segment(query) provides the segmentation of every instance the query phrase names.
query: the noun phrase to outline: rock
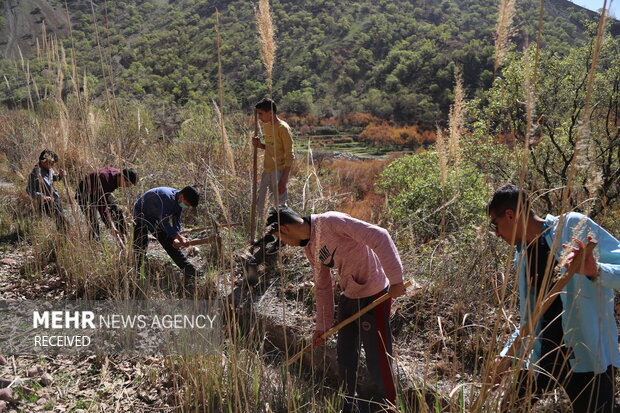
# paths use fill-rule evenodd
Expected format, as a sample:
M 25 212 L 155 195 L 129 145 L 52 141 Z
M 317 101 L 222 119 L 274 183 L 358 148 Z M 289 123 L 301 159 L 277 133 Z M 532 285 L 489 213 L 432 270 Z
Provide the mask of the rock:
M 54 380 L 52 376 L 48 373 L 44 373 L 41 377 L 40 379 L 40 383 L 44 386 L 48 386 L 52 384 Z
M 36 365 L 32 367 L 26 372 L 26 376 L 29 377 L 33 377 L 41 375 L 44 371 L 44 369 L 40 366 Z
M 27 386 L 22 385 L 20 386 L 21 392 L 22 392 L 27 395 L 31 395 L 31 394 L 35 393 L 35 391 L 34 389 Z
M 7 359 L 4 356 L 0 355 L 0 365 L 7 365 L 8 363 Z
M 0 264 L 10 266 L 16 266 L 18 265 L 18 261 L 14 259 L 9 258 L 5 258 L 0 260 Z
M 10 388 L 3 388 L 5 389 L 0 389 L 0 401 L 10 402 L 14 402 L 17 401 L 13 398 L 12 391 Z
M 37 405 L 45 405 L 43 404 L 47 403 L 47 399 L 43 397 L 42 397 L 36 401 Z
M 7 407 L 6 402 L 2 401 L 0 401 L 0 413 L 4 413 L 7 412 Z
M 198 255 L 200 251 L 198 247 L 194 246 L 190 246 L 185 249 L 187 257 L 188 256 L 193 257 Z

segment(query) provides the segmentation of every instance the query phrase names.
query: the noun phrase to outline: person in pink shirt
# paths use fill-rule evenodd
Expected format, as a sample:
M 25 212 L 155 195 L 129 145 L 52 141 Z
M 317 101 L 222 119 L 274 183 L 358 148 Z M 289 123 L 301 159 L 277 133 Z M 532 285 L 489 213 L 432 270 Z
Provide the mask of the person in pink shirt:
M 365 314 L 356 321 L 344 327 L 338 332 L 337 347 L 339 371 L 346 397 L 343 412 L 355 412 L 359 408 L 355 390 L 360 346 L 364 347 L 367 365 L 379 404 L 383 407 L 394 407 L 396 402 L 395 380 L 391 366 L 392 338 L 389 316 L 390 316 L 391 299 L 404 295 L 403 268 L 397 249 L 386 229 L 354 218 L 346 214 L 334 211 L 302 217 L 286 205 L 270 209 L 267 221 L 268 232 L 276 236 L 287 245 L 304 247 L 305 254 L 313 269 L 315 288 L 316 312 L 316 327 L 313 337 L 313 346 L 324 345 L 323 333 L 332 327 L 334 319 L 334 296 L 331 270 L 336 270 L 339 276 L 340 293 L 337 312 L 337 322 L 343 321 L 388 291 L 391 298 Z

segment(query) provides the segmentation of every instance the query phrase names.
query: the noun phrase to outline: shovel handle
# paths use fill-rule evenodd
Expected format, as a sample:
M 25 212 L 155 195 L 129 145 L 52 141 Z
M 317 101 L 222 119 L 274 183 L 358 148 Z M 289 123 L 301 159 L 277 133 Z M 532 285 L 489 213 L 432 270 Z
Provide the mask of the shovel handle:
M 322 334 L 321 338 L 325 339 L 329 337 L 334 334 L 342 328 L 347 325 L 361 317 L 364 314 L 370 311 L 390 298 L 389 293 L 385 293 L 367 306 L 362 309 L 336 325 L 327 331 Z M 313 345 L 310 343 L 304 347 L 301 351 L 287 361 L 287 366 L 289 366 L 301 358 L 303 354 L 309 350 Z M 404 284 L 405 289 L 411 285 L 411 281 L 406 281 Z

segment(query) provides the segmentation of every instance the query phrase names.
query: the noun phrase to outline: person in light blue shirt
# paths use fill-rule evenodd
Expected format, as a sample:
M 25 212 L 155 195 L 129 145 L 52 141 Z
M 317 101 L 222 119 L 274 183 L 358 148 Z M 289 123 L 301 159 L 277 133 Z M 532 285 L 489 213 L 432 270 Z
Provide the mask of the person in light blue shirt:
M 516 246 L 515 265 L 519 274 L 520 324 L 525 325 L 533 316 L 535 304 L 538 296 L 550 290 L 549 271 L 559 263 L 565 268 L 584 251 L 584 244 L 591 239 L 597 242 L 596 251 L 585 256 L 583 268 L 572 277 L 560 295 L 553 300 L 551 306 L 541 317 L 535 329 L 536 334 L 527 366 L 534 374 L 534 380 L 527 379 L 527 371 L 523 371 L 517 376 L 519 397 L 527 397 L 528 401 L 518 400 L 516 406 L 527 409 L 542 394 L 558 383 L 564 388 L 571 401 L 574 412 L 614 412 L 614 385 L 615 369 L 620 366 L 620 354 L 618 348 L 618 334 L 614 313 L 614 289 L 620 289 L 620 241 L 587 216 L 574 212 L 558 216 L 547 215 L 544 219 L 537 215 L 530 206 L 526 191 L 508 183 L 497 190 L 487 206 L 493 232 L 509 244 Z M 518 329 L 499 356 L 503 357 L 518 335 Z M 492 381 L 499 382 L 500 377 L 492 377 Z
M 175 263 L 188 277 L 195 277 L 197 273 L 196 269 L 179 248 L 188 245 L 189 240 L 181 234 L 181 217 L 184 209 L 197 206 L 199 202 L 199 195 L 195 187 L 187 186 L 180 190 L 168 187 L 159 187 L 148 190 L 135 202 L 133 212 L 135 222 L 134 231 L 134 252 L 137 269 L 141 270 L 148 245 L 148 232 L 152 233 Z

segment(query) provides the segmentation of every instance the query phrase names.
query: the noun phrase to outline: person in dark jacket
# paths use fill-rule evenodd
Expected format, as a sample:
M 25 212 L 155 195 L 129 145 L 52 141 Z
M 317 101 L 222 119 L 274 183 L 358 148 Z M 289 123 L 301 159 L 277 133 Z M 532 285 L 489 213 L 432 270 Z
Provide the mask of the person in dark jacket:
M 29 177 L 26 189 L 26 192 L 31 196 L 38 211 L 47 215 L 55 219 L 58 230 L 62 231 L 66 231 L 67 225 L 59 195 L 57 190 L 54 186 L 54 182 L 60 180 L 64 177 L 65 173 L 64 169 L 59 169 L 58 173 L 52 168 L 58 161 L 58 154 L 48 149 L 44 149 L 40 154 L 38 163 L 33 169 Z
M 197 206 L 199 202 L 199 195 L 195 187 L 187 186 L 180 190 L 168 187 L 159 187 L 148 190 L 135 202 L 133 211 L 135 223 L 134 230 L 134 253 L 138 272 L 142 267 L 148 246 L 148 232 L 152 233 L 175 263 L 188 277 L 195 277 L 197 273 L 196 269 L 179 248 L 189 245 L 189 240 L 181 234 L 181 217 L 183 209 Z
M 100 230 L 97 215 L 98 213 L 106 226 L 112 230 L 116 236 L 125 238 L 127 230 L 124 217 L 122 212 L 115 202 L 112 194 L 118 187 L 128 187 L 136 184 L 138 179 L 137 172 L 132 168 L 128 168 L 121 170 L 111 167 L 107 167 L 92 172 L 85 176 L 83 180 L 79 182 L 76 194 L 76 199 L 89 222 L 91 238 L 99 239 L 100 235 Z

